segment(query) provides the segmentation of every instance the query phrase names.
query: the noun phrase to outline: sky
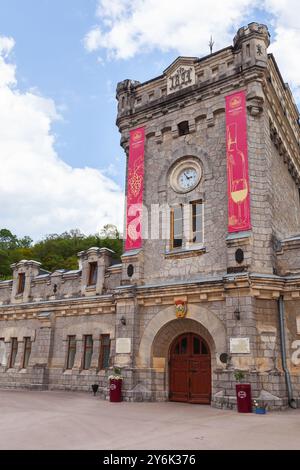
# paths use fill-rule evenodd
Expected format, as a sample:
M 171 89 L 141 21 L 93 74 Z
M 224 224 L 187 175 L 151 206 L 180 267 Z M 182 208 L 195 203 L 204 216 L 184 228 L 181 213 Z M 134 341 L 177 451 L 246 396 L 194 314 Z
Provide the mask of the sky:
M 97 233 L 106 223 L 112 223 L 123 229 L 125 158 L 123 150 L 119 145 L 120 137 L 115 123 L 116 117 L 115 89 L 119 81 L 129 78 L 143 82 L 160 74 L 179 55 L 203 56 L 209 54 L 208 39 L 213 35 L 215 51 L 232 44 L 233 37 L 238 28 L 253 21 L 268 24 L 272 41 L 269 51 L 274 53 L 284 79 L 292 88 L 296 101 L 300 103 L 300 63 L 298 59 L 300 47 L 300 2 L 293 0 L 165 0 L 0 0 L 0 228 L 4 227 L 21 237 L 29 234 L 36 241 L 47 235 L 77 228 L 86 234 Z

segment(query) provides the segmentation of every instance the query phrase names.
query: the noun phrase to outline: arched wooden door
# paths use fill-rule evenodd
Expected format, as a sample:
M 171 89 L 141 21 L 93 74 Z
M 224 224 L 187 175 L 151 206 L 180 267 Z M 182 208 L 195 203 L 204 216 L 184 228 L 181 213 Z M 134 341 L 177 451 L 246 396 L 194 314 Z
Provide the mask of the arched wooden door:
M 198 335 L 191 333 L 186 333 L 176 338 L 172 345 L 170 350 L 169 375 L 169 396 L 171 401 L 177 401 L 195 403 L 210 404 L 211 398 L 211 361 L 210 352 L 207 343 Z

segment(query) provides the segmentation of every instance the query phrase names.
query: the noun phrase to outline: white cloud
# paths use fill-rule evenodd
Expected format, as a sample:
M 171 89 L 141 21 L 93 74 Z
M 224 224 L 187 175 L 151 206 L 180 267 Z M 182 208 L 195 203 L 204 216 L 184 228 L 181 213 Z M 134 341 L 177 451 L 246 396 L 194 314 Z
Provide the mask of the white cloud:
M 297 58 L 299 54 L 300 46 L 300 29 L 299 24 L 300 8 L 300 4 L 298 0 L 265 0 L 265 9 L 271 13 L 273 17 L 272 21 L 275 34 L 269 50 L 273 53 L 283 76 L 283 79 L 289 83 L 296 99 L 300 102 L 300 62 Z
M 11 86 L 16 83 L 15 74 L 15 66 L 6 62 L 6 60 L 13 48 L 15 44 L 13 38 L 7 37 L 0 37 L 0 87 L 7 86 Z
M 15 46 L 15 42 L 13 38 L 9 37 L 1 37 L 0 35 L 0 52 L 1 56 L 6 57 L 8 56 L 14 47 Z
M 79 228 L 85 233 L 94 233 L 107 223 L 113 223 L 122 226 L 123 210 L 123 196 L 120 188 L 102 172 L 91 168 L 73 168 L 62 161 L 57 154 L 54 147 L 54 139 L 51 129 L 52 122 L 59 118 L 55 103 L 32 90 L 23 93 L 18 89 L 15 73 L 15 66 L 7 61 L 7 57 L 14 44 L 10 38 L 0 38 L 0 162 L 1 166 L 0 179 L 0 227 L 6 227 L 20 235 L 28 234 L 36 239 L 46 234 L 64 231 L 73 228 Z
M 99 24 L 93 27 L 87 34 L 84 41 L 86 49 L 91 52 L 101 50 L 106 51 L 108 59 L 128 59 L 140 54 L 155 50 L 165 51 L 174 50 L 180 55 L 202 56 L 208 53 L 208 43 L 211 33 L 215 41 L 214 51 L 232 43 L 233 36 L 238 28 L 249 21 L 255 21 L 255 7 L 270 20 L 275 33 L 270 49 L 274 54 L 284 79 L 290 83 L 296 96 L 300 99 L 300 62 L 297 58 L 300 47 L 300 29 L 299 25 L 300 5 L 299 0 L 215 0 L 211 3 L 207 0 L 140 0 L 98 0 L 96 15 L 99 20 Z
M 85 45 L 88 51 L 94 51 L 102 48 L 107 50 L 109 57 L 120 59 L 127 59 L 146 51 L 157 49 L 164 51 L 174 49 L 182 54 L 197 55 L 208 53 L 208 43 L 211 33 L 214 37 L 217 49 L 232 42 L 232 34 L 245 16 L 258 2 L 257 0 L 216 0 L 210 4 L 205 0 L 174 0 L 170 1 L 154 0 L 99 0 L 97 11 L 97 15 L 100 21 L 99 25 L 92 28 L 85 38 Z

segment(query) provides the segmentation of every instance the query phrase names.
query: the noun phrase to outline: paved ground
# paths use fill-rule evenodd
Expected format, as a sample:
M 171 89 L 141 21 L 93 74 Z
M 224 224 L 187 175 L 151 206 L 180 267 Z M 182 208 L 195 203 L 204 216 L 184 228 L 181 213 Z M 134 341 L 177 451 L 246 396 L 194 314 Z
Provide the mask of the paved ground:
M 248 414 L 244 415 L 231 411 L 214 409 L 208 406 L 173 403 L 109 403 L 89 394 L 66 392 L 0 391 L 0 449 L 194 449 L 300 449 L 300 410 L 290 410 L 283 412 L 271 412 L 265 415 Z

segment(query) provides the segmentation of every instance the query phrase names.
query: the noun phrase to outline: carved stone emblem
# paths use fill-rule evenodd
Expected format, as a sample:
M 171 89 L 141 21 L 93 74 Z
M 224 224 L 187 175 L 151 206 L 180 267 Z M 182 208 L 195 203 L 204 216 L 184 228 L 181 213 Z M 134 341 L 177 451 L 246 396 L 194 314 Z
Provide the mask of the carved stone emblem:
M 176 300 L 175 303 L 175 307 L 176 317 L 179 318 L 183 318 L 186 316 L 187 312 L 187 305 L 185 301 L 181 300 Z
M 181 65 L 171 74 L 167 78 L 167 93 L 169 94 L 192 85 L 195 84 L 195 71 L 194 67 L 190 66 Z

